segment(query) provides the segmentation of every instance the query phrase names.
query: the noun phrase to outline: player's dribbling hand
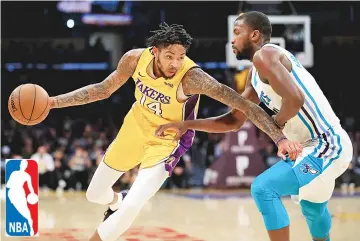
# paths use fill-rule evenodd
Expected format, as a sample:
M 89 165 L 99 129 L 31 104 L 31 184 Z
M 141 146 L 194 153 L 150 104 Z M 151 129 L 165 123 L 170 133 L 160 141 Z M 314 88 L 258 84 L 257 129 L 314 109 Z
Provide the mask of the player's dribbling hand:
M 176 134 L 174 138 L 174 140 L 178 141 L 181 137 L 187 130 L 188 129 L 185 123 L 183 122 L 179 122 L 177 123 L 172 123 L 161 125 L 156 129 L 155 134 L 158 138 L 164 137 L 166 136 L 165 131 L 167 130 L 171 130 L 176 132 Z
M 278 156 L 284 160 L 286 160 L 286 153 L 291 160 L 296 160 L 303 150 L 303 146 L 298 142 L 292 141 L 285 139 L 283 140 L 282 140 L 277 144 L 278 150 Z

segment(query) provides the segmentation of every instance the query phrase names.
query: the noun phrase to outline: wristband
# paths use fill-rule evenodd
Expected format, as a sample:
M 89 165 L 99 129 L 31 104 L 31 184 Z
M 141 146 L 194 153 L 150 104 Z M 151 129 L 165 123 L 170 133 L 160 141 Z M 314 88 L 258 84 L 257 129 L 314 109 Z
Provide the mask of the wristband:
M 280 141 L 288 139 L 284 136 L 281 137 L 276 140 L 275 141 L 276 147 Z
M 287 122 L 286 122 L 282 125 L 281 125 L 276 121 L 275 116 L 274 114 L 272 117 L 274 121 L 274 122 L 279 129 L 283 129 L 285 126 Z

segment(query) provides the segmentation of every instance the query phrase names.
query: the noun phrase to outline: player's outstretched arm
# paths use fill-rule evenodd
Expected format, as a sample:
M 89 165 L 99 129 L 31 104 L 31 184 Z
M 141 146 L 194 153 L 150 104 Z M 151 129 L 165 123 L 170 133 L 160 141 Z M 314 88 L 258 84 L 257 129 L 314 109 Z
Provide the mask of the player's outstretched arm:
M 245 98 L 236 92 L 232 89 L 220 83 L 208 74 L 199 68 L 193 68 L 187 72 L 182 81 L 183 85 L 184 93 L 188 95 L 195 94 L 203 94 L 208 96 L 244 113 L 256 126 L 269 135 L 272 140 L 276 143 L 282 139 L 286 139 L 284 135 L 281 130 L 277 127 L 272 118 L 260 107 L 256 104 Z
M 278 148 L 278 156 L 285 160 L 288 153 L 290 159 L 295 160 L 302 151 L 303 147 L 299 143 L 287 140 L 287 139 L 282 132 L 277 126 L 272 118 L 260 107 L 256 104 L 240 95 L 230 88 L 220 83 L 199 68 L 193 68 L 187 72 L 182 81 L 184 93 L 188 95 L 195 94 L 204 94 L 227 105 L 244 113 L 256 126 L 269 135 L 271 139 L 275 142 Z
M 123 55 L 118 64 L 117 69 L 112 72 L 106 79 L 99 83 L 89 85 L 71 92 L 53 97 L 50 97 L 51 108 L 60 108 L 72 106 L 82 105 L 101 100 L 108 98 L 114 92 L 118 89 L 131 77 L 135 70 L 143 49 L 135 49 L 129 51 Z
M 203 119 L 189 120 L 180 122 L 172 123 L 165 124 L 158 127 L 156 133 L 157 136 L 163 136 L 165 130 L 170 129 L 175 130 L 177 134 L 174 139 L 178 140 L 188 129 L 212 133 L 221 133 L 233 131 L 237 131 L 244 123 L 247 119 L 246 115 L 242 112 L 234 108 L 233 110 L 220 116 Z M 261 103 L 254 89 L 251 84 L 251 70 L 247 77 L 246 86 L 245 90 L 242 92 L 241 96 L 257 104 Z

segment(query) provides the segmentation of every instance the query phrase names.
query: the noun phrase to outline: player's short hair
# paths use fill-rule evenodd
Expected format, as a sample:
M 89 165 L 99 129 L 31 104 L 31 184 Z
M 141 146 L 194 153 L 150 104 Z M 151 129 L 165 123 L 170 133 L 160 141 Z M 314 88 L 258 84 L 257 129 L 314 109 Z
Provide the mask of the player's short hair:
M 151 32 L 155 34 L 148 38 L 147 42 L 147 46 L 150 47 L 154 46 L 157 47 L 167 47 L 170 45 L 175 44 L 179 44 L 183 46 L 187 50 L 189 49 L 193 39 L 192 38 L 181 25 L 174 24 L 170 25 L 164 22 L 159 25 L 159 29 Z
M 245 23 L 255 30 L 258 30 L 262 35 L 264 40 L 266 41 L 270 41 L 270 39 L 272 32 L 272 27 L 269 18 L 264 13 L 256 11 L 249 11 L 251 12 L 246 12 L 239 15 L 236 20 L 241 20 L 243 19 Z

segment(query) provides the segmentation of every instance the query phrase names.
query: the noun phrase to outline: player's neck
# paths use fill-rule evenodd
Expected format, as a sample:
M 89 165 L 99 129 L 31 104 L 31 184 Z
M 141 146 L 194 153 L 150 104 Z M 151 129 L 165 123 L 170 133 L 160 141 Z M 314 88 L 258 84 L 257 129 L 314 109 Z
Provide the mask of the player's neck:
M 152 74 L 153 74 L 155 78 L 159 78 L 163 76 L 162 75 L 160 71 L 156 65 L 155 62 L 155 58 L 153 61 L 151 71 L 152 69 Z
M 253 57 L 257 51 L 261 49 L 264 45 L 268 43 L 269 42 L 263 42 L 254 47 L 254 50 L 252 54 L 251 52 L 251 58 L 250 60 L 252 63 Z

